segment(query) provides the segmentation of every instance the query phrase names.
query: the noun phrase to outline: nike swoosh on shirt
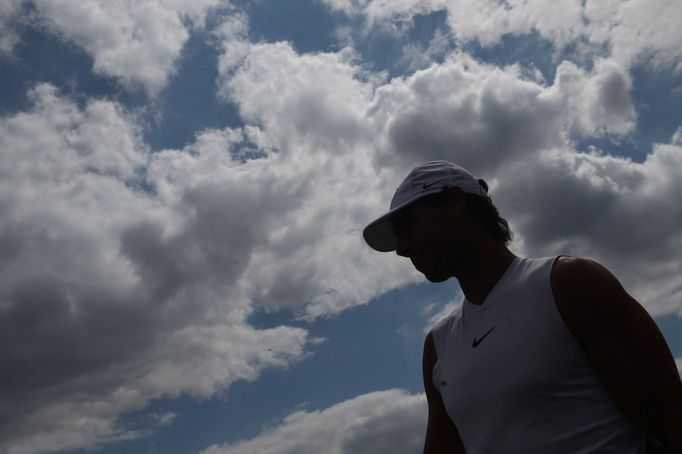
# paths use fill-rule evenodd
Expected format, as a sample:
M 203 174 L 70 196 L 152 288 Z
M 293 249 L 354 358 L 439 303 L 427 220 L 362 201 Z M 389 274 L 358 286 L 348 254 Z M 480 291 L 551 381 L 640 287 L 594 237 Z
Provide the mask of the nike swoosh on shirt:
M 481 343 L 483 339 L 495 329 L 494 325 L 490 330 L 489 330 L 479 339 L 474 338 L 472 345 L 473 348 L 475 348 Z

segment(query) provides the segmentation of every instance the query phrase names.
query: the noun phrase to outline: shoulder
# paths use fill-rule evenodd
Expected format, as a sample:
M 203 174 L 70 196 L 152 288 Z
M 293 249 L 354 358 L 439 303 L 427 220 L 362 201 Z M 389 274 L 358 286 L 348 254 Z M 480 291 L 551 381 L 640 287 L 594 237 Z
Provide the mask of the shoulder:
M 590 259 L 570 256 L 560 256 L 555 260 L 552 272 L 552 277 L 570 277 L 578 274 L 584 277 L 587 274 L 597 274 L 609 271 L 596 261 Z
M 558 303 L 568 299 L 578 298 L 581 300 L 592 297 L 603 296 L 623 291 L 622 287 L 614 275 L 606 268 L 597 262 L 589 259 L 565 256 L 560 256 L 555 261 L 552 269 L 550 279 L 553 293 Z
M 425 337 L 423 350 L 424 354 L 424 358 L 428 358 L 435 359 L 436 355 L 435 345 L 433 339 L 433 330 L 430 330 Z
M 437 362 L 437 355 L 435 347 L 433 340 L 433 332 L 432 330 L 428 332 L 425 338 L 423 350 L 422 363 L 423 372 L 424 376 L 424 381 L 425 385 L 431 384 L 431 379 L 430 375 L 433 368 Z
M 592 326 L 597 326 L 606 320 L 614 318 L 614 314 L 622 314 L 624 310 L 635 301 L 627 294 L 618 280 L 608 269 L 595 261 L 588 259 L 562 256 L 555 261 L 550 276 L 551 287 L 557 309 L 570 330 L 578 337 Z

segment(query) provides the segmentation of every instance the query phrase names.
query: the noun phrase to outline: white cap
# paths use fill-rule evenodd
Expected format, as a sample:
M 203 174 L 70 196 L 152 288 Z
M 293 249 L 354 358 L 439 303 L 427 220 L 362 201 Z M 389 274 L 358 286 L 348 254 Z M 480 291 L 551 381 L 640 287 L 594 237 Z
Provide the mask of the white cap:
M 442 160 L 438 160 L 425 163 L 415 167 L 406 177 L 398 187 L 391 201 L 389 211 L 365 227 L 363 234 L 365 240 L 370 247 L 381 252 L 389 252 L 395 250 L 397 246 L 397 238 L 394 234 L 390 219 L 390 215 L 427 195 L 441 192 L 444 187 L 459 187 L 465 192 L 485 197 L 487 196 L 487 191 L 476 178 L 463 168 L 451 162 Z

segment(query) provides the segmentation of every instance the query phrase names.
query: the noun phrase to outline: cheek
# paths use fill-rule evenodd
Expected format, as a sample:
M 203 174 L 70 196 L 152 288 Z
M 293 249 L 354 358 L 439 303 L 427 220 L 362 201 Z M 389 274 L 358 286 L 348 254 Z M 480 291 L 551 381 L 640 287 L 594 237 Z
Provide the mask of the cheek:
M 450 242 L 451 236 L 449 230 L 443 225 L 437 225 L 430 229 L 430 230 L 426 236 L 425 240 L 427 244 L 431 245 L 433 248 L 438 249 L 442 248 L 445 245 Z
M 454 254 L 460 254 L 461 249 L 451 231 L 447 229 L 435 229 L 426 240 L 424 244 L 426 249 L 435 257 L 441 257 L 446 259 Z
M 421 253 L 436 254 L 443 250 L 452 239 L 450 227 L 440 219 L 430 216 L 424 216 L 413 224 L 411 230 L 412 246 Z

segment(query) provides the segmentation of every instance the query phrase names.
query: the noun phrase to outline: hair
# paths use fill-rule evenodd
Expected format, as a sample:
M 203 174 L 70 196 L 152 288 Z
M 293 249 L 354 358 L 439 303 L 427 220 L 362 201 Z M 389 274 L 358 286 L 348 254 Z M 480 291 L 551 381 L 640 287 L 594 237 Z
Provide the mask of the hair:
M 513 234 L 506 219 L 501 217 L 499 211 L 494 205 L 489 195 L 481 196 L 465 192 L 465 208 L 467 212 L 476 223 L 480 225 L 482 229 L 500 243 L 506 246 L 512 241 Z M 433 206 L 442 206 L 446 204 L 448 200 L 447 188 L 444 188 L 441 192 L 429 195 L 423 198 L 424 201 Z M 482 179 L 478 179 L 479 184 L 488 192 L 488 184 Z

